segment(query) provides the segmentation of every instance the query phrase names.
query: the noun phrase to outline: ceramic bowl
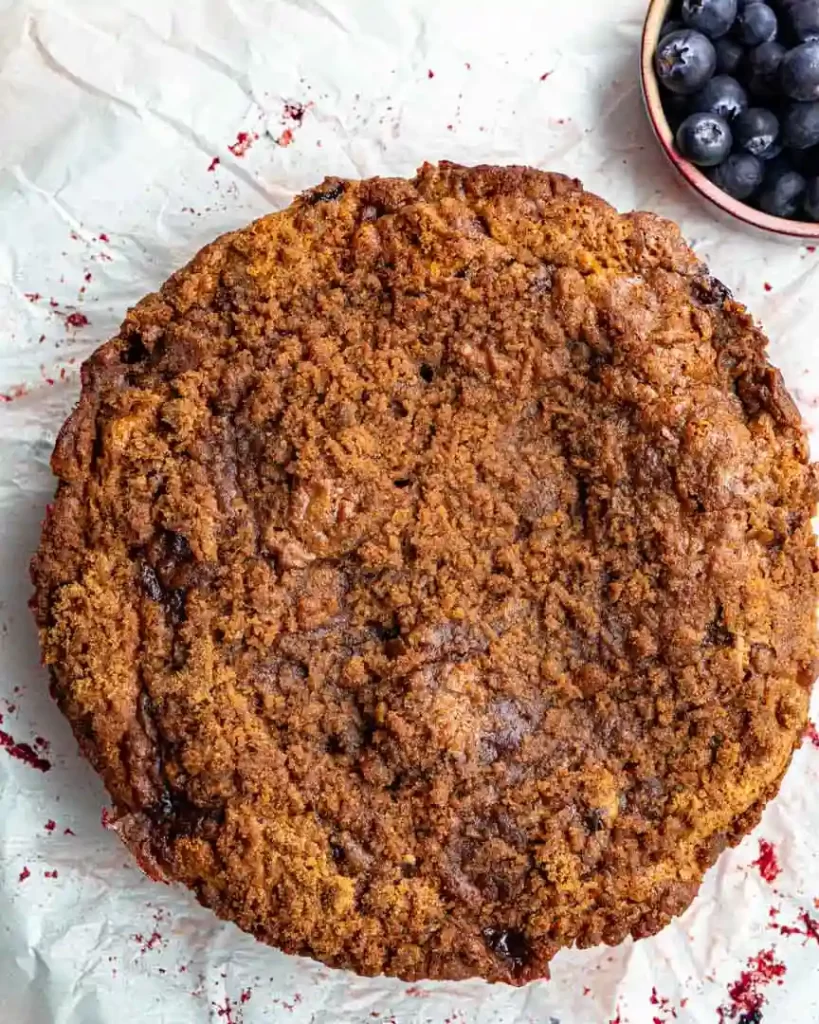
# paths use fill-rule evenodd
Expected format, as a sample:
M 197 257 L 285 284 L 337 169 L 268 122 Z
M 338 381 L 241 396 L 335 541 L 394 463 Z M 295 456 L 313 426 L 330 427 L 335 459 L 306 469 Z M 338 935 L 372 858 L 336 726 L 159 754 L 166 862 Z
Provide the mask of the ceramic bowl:
M 651 0 L 642 38 L 641 69 L 642 85 L 646 108 L 655 134 L 671 165 L 693 192 L 736 224 L 785 239 L 792 239 L 804 242 L 819 240 L 819 223 L 805 222 L 773 217 L 731 197 L 718 188 L 695 166 L 683 158 L 675 148 L 674 135 L 663 109 L 660 87 L 654 68 L 654 56 L 660 37 L 662 27 L 668 17 L 673 0 Z

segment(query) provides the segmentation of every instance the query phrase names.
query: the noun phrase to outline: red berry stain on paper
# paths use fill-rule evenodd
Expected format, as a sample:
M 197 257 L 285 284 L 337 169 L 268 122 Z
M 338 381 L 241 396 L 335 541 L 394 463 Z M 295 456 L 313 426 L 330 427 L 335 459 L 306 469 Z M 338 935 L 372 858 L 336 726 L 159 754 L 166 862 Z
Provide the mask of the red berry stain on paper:
M 772 286 L 769 282 L 765 282 L 764 285 L 764 289 L 766 292 L 770 292 L 773 290 Z
M 656 987 L 653 986 L 650 999 L 650 1004 L 658 1008 L 659 1012 L 666 1014 L 670 1014 L 672 1018 L 676 1018 L 677 1014 L 676 1009 L 671 1005 L 671 1000 L 658 994 Z M 651 1024 L 666 1024 L 668 1017 L 662 1017 L 654 1016 Z
M 541 82 L 546 81 L 550 78 L 553 73 L 553 71 L 549 71 L 547 72 L 546 72 L 540 76 L 540 80 Z
M 798 935 L 803 936 L 805 940 L 803 945 L 807 945 L 810 940 L 815 940 L 819 945 L 819 919 L 811 917 L 808 912 L 803 910 L 799 915 L 799 921 L 803 927 L 798 927 L 782 925 L 779 928 L 780 933 L 785 936 L 791 936 Z
M 147 939 L 140 933 L 133 935 L 133 939 L 140 945 L 140 953 L 144 955 L 160 946 L 162 942 L 162 935 L 155 929 Z
M 772 983 L 783 984 L 783 978 L 786 973 L 786 966 L 775 959 L 773 949 L 763 951 L 748 960 L 748 969 L 742 972 L 738 980 L 728 986 L 730 1005 L 718 1007 L 717 1014 L 720 1022 L 737 1020 L 742 1015 L 748 1020 L 750 1015 L 760 1015 L 762 1008 L 767 1001 L 763 990 Z
M 219 1018 L 226 1024 L 242 1024 L 244 1017 L 242 1007 L 242 1003 L 248 1001 L 241 998 L 239 1004 L 234 1002 L 226 995 L 223 1004 L 211 1003 L 215 1009 Z
M 11 735 L 0 729 L 0 748 L 5 749 L 9 755 L 33 768 L 46 773 L 52 768 L 51 764 L 47 759 L 40 757 L 28 743 L 18 743 Z
M 285 128 L 281 134 L 275 140 L 276 144 L 283 148 L 290 146 L 294 140 L 294 130 L 300 128 L 303 124 L 305 116 L 309 109 L 314 105 L 312 101 L 305 104 L 297 101 L 288 101 L 284 103 L 282 118 L 291 121 L 294 126 Z
M 240 158 L 244 157 L 259 137 L 257 133 L 243 132 L 238 133 L 235 142 L 227 147 L 235 157 Z
M 429 68 L 427 76 L 430 80 L 434 78 L 435 74 L 433 70 Z
M 25 881 L 30 877 L 31 873 L 28 867 L 24 866 L 19 875 L 18 881 L 21 883 Z
M 102 827 L 106 829 L 114 828 L 113 827 L 115 823 L 113 816 L 107 807 L 103 807 L 101 813 L 100 819 Z
M 208 172 L 215 172 L 216 168 L 220 165 L 221 161 L 219 157 L 215 156 L 212 160 L 210 164 L 207 168 Z
M 38 302 L 42 297 L 40 293 L 36 292 L 30 293 L 24 293 L 24 296 L 29 302 L 34 303 Z
M 305 104 L 298 102 L 286 102 L 284 105 L 284 117 L 289 119 L 300 125 L 303 120 L 305 115 L 313 104 L 312 102 Z
M 300 993 L 295 993 L 291 1003 L 283 999 L 274 999 L 273 1001 L 274 1005 L 279 1005 L 289 1013 L 293 1013 L 298 1005 L 302 1002 L 302 997 Z
M 75 312 L 68 314 L 65 319 L 66 326 L 73 328 L 80 329 L 89 325 L 89 321 L 85 314 L 75 311 Z
M 58 870 L 53 870 L 44 872 L 44 877 L 50 879 L 58 879 Z
M 752 862 L 752 866 L 757 867 L 762 878 L 767 882 L 771 884 L 775 881 L 780 874 L 782 870 L 778 862 L 776 851 L 772 843 L 764 839 L 759 839 L 759 846 L 760 854 L 757 860 Z
M 819 749 L 819 731 L 816 725 L 813 721 L 809 721 L 805 734 L 805 736 L 813 746 Z
M 52 833 L 56 830 L 56 822 L 50 818 L 45 824 L 44 827 L 47 832 Z

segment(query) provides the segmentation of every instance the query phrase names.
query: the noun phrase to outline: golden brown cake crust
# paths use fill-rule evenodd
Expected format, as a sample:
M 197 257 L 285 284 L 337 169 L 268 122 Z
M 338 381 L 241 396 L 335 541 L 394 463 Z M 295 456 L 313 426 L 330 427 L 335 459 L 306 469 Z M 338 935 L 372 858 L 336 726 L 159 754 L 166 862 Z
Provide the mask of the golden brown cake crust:
M 81 401 L 60 435 L 52 463 L 61 483 L 33 567 L 35 610 L 57 700 L 114 799 L 121 833 L 147 870 L 190 885 L 202 902 L 267 943 L 341 967 L 408 978 L 485 978 L 517 984 L 545 975 L 557 949 L 652 934 L 688 905 L 718 853 L 750 829 L 778 785 L 805 724 L 815 656 L 816 551 L 810 524 L 818 493 L 801 422 L 752 320 L 687 249 L 674 225 L 648 213 L 622 216 L 571 179 L 522 168 L 441 166 L 424 166 L 415 180 L 327 181 L 283 211 L 218 240 L 129 314 L 119 334 L 85 363 Z

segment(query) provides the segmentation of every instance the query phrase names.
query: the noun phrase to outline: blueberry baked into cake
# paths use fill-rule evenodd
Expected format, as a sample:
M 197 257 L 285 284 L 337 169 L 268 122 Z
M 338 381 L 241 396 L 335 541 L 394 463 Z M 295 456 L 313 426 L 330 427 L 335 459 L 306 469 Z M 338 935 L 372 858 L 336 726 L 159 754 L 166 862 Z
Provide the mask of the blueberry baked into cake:
M 719 853 L 751 830 L 777 789 L 805 726 L 816 655 L 817 554 L 811 526 L 818 486 L 799 415 L 751 317 L 690 251 L 674 224 L 647 213 L 621 214 L 568 178 L 519 167 L 465 167 L 426 164 L 413 180 L 326 181 L 284 210 L 219 239 L 128 314 L 119 333 L 84 364 L 80 402 L 60 433 L 52 464 L 60 484 L 33 564 L 34 608 L 55 697 L 112 798 L 117 830 L 147 873 L 190 886 L 202 903 L 268 944 L 360 973 L 443 979 L 478 977 L 518 985 L 545 976 L 557 950 L 652 935 L 688 906 Z

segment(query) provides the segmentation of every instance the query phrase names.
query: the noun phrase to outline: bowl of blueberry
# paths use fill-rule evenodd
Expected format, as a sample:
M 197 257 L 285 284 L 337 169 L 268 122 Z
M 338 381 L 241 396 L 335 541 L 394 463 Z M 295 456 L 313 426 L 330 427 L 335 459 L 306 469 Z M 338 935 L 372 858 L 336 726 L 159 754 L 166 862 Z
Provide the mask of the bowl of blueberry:
M 781 236 L 819 240 L 819 0 L 652 0 L 643 37 L 642 80 L 647 109 L 656 134 L 671 163 L 695 191 L 728 215 L 756 228 Z

